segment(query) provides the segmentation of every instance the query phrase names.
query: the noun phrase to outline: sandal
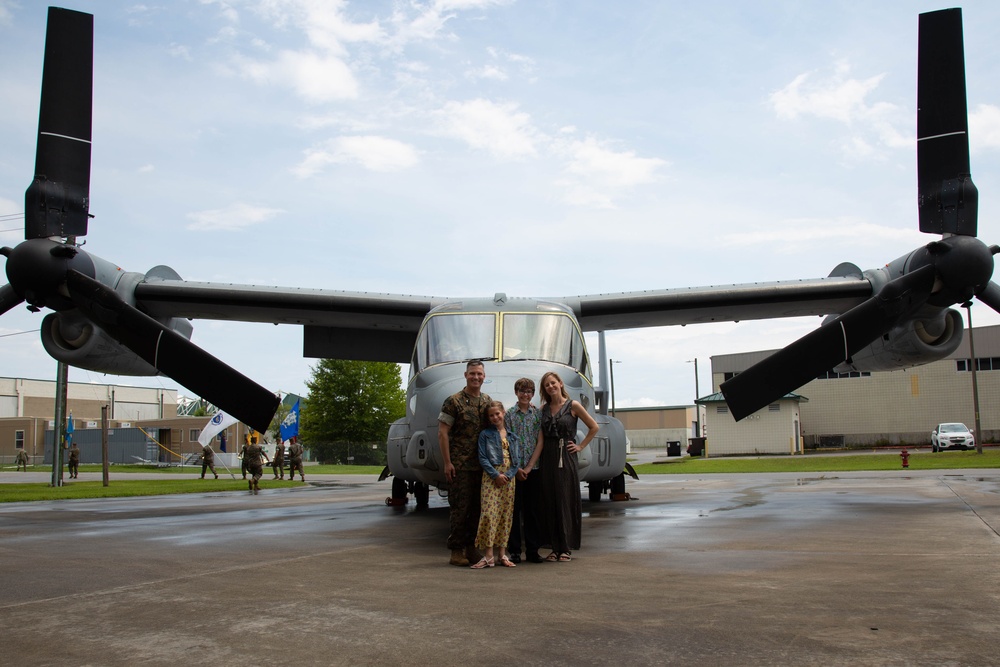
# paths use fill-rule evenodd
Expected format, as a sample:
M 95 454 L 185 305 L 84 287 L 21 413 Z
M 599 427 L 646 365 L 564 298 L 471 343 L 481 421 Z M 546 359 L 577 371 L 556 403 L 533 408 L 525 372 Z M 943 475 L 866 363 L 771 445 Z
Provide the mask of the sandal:
M 500 558 L 500 564 L 505 567 L 510 567 L 512 568 L 517 566 L 512 562 L 509 557 L 505 555 Z
M 573 560 L 569 551 L 558 555 L 558 562 L 569 562 Z
M 554 552 L 552 552 L 546 556 L 544 560 L 548 562 L 557 562 L 559 559 L 559 555 L 558 553 L 553 551 Z
M 494 558 L 489 558 L 484 557 L 479 561 L 469 567 L 472 569 L 484 569 L 488 567 L 494 567 Z

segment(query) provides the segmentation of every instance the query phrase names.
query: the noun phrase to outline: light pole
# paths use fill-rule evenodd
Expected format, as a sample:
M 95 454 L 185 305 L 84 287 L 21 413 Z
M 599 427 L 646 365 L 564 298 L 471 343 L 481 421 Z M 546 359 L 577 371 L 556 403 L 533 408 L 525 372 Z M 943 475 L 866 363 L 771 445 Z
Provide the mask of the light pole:
M 974 429 L 977 454 L 982 454 L 981 430 L 977 375 L 976 373 L 977 363 L 974 346 L 974 339 L 971 312 L 972 303 L 970 299 L 961 305 L 966 308 L 968 317 L 972 380 L 974 411 Z
M 696 357 L 695 359 L 686 361 L 686 363 L 693 363 L 694 365 L 695 386 L 696 392 L 695 400 L 696 422 L 696 437 L 702 437 L 700 418 L 700 409 L 697 403 L 697 400 L 700 396 L 698 370 L 698 361 Z
M 614 418 L 615 414 L 615 399 L 614 378 L 613 365 L 623 363 L 619 360 L 617 361 L 610 358 L 609 368 L 610 366 L 610 382 L 611 404 L 611 414 Z

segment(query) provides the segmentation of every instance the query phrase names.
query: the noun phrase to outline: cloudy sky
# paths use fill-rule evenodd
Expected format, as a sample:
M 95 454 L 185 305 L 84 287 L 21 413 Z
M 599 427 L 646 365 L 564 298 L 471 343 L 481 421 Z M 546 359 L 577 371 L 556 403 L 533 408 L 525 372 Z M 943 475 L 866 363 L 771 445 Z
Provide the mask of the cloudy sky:
M 873 269 L 934 238 L 915 231 L 915 68 L 918 12 L 941 8 L 923 1 L 643 1 L 447 0 L 420 2 L 305 0 L 173 0 L 169 3 L 68 0 L 63 6 L 95 14 L 95 97 L 91 224 L 86 249 L 135 272 L 167 263 L 187 279 L 442 296 L 551 296 L 821 277 L 842 261 Z M 819 325 L 818 318 L 638 330 L 608 334 L 619 406 L 685 404 L 695 398 L 693 358 L 699 360 L 701 395 L 711 392 L 710 356 L 783 346 Z M 0 245 L 15 245 L 22 237 L 23 193 L 32 177 L 45 18 L 43 2 L 0 0 Z M 974 178 L 981 192 L 980 235 L 988 243 L 1000 243 L 997 198 L 1000 176 L 1000 3 L 972 0 L 964 4 Z M 301 358 L 301 331 L 297 327 L 199 321 L 193 341 L 271 389 L 302 394 L 313 361 Z M 19 308 L 0 318 L 0 376 L 52 378 L 56 367 L 37 340 L 40 317 Z M 71 381 L 177 387 L 170 379 L 120 378 L 71 369 Z M 973 309 L 976 325 L 1000 323 L 1000 316 L 982 306 Z

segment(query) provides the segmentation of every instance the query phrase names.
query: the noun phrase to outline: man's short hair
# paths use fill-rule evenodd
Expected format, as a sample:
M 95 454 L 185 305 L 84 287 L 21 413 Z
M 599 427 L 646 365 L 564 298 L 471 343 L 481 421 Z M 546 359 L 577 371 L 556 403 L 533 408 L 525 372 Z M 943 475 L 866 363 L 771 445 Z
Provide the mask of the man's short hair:
M 520 378 L 515 382 L 514 387 L 515 392 L 518 392 L 522 390 L 530 390 L 535 393 L 535 385 L 534 381 L 529 378 Z
M 467 370 L 473 367 L 485 367 L 484 362 L 480 359 L 472 359 L 467 362 Z

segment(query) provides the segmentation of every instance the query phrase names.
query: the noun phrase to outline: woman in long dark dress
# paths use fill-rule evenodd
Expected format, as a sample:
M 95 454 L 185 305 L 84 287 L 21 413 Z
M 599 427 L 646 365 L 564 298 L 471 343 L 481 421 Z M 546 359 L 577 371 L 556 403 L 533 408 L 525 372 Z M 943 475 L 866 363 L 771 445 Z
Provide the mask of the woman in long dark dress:
M 599 429 L 595 420 L 578 401 L 571 400 L 559 375 L 550 371 L 541 378 L 542 416 L 541 428 L 544 438 L 540 459 L 541 467 L 544 525 L 552 551 L 545 559 L 551 562 L 566 562 L 572 560 L 571 551 L 581 547 L 582 508 L 578 467 L 578 454 L 596 435 Z M 577 444 L 577 429 L 578 419 L 588 427 L 587 435 Z

